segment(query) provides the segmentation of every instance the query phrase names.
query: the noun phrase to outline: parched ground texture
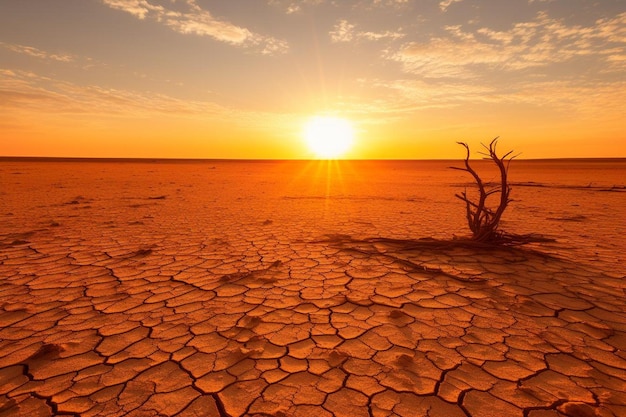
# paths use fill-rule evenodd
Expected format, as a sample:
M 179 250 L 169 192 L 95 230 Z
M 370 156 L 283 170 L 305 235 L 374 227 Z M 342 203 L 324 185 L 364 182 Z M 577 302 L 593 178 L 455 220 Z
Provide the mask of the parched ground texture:
M 386 416 L 626 416 L 626 282 L 618 248 L 585 238 L 585 219 L 624 199 L 621 193 L 603 193 L 604 202 L 547 211 L 527 224 L 555 234 L 574 226 L 581 234 L 564 239 L 576 249 L 555 245 L 530 249 L 472 247 L 458 242 L 414 238 L 435 235 L 443 228 L 463 227 L 462 208 L 448 197 L 455 189 L 435 184 L 405 193 L 406 180 L 373 181 L 391 170 L 387 166 L 370 179 L 344 167 L 343 173 L 291 165 L 173 164 L 18 163 L 3 165 L 0 237 L 0 416 Z M 620 231 L 622 222 L 594 228 L 601 241 Z

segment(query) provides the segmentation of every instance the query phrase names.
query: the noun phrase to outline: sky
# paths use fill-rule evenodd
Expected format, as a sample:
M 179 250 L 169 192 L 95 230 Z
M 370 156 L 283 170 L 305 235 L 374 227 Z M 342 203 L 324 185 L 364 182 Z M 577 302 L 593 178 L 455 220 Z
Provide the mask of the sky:
M 626 157 L 626 0 L 89 0 L 0 0 L 0 156 L 25 156 L 306 159 L 315 157 L 303 139 L 303 128 L 313 116 L 330 116 L 348 119 L 355 131 L 353 146 L 343 157 L 361 159 L 443 159 L 464 157 L 464 150 L 456 142 L 467 141 L 473 149 L 499 135 L 502 150 L 514 149 L 523 158 L 592 157 Z

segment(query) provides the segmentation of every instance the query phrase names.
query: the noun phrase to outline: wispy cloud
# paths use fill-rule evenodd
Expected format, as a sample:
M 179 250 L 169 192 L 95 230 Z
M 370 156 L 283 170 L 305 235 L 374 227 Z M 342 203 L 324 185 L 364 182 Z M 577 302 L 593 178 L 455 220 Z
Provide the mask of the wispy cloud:
M 48 113 L 61 114 L 85 114 L 131 116 L 159 113 L 166 114 L 192 115 L 226 113 L 227 109 L 214 103 L 184 100 L 177 99 L 166 95 L 146 92 L 141 93 L 92 85 L 84 86 L 44 76 L 31 72 L 0 69 L 0 107 L 13 111 L 35 111 L 42 114 Z
M 213 121 L 239 126 L 245 125 L 251 129 L 257 129 L 275 132 L 277 126 L 290 126 L 298 117 L 293 113 L 278 114 L 267 111 L 257 111 L 236 108 L 208 100 L 190 100 L 159 93 L 106 87 L 94 84 L 84 85 L 41 75 L 30 71 L 19 71 L 0 68 L 0 125 L 10 123 L 15 126 L 27 127 L 34 125 L 32 120 L 49 117 L 53 120 L 63 120 L 74 123 L 78 116 L 86 120 L 118 120 L 135 121 L 143 119 L 182 119 L 190 123 L 205 123 Z
M 182 34 L 191 34 L 210 37 L 221 42 L 252 49 L 263 54 L 270 55 L 284 53 L 290 48 L 286 41 L 252 32 L 248 29 L 224 20 L 217 19 L 208 11 L 199 6 L 195 0 L 184 0 L 186 11 L 179 11 L 167 8 L 161 5 L 152 3 L 148 0 L 101 0 L 104 4 L 112 8 L 129 13 L 141 20 L 148 19 L 161 23 L 175 31 Z
M 350 1 L 340 0 L 267 0 L 268 4 L 278 8 L 287 14 L 293 14 L 304 13 L 307 8 L 324 5 L 330 6 L 334 8 L 347 8 L 355 10 L 370 10 L 378 8 L 398 8 L 406 6 L 410 4 L 410 0 L 354 0 Z
M 395 7 L 404 6 L 409 4 L 409 0 L 366 0 L 366 2 L 371 4 L 371 6 L 391 7 Z M 358 6 L 361 7 L 363 6 Z
M 341 20 L 336 23 L 333 29 L 329 34 L 333 42 L 349 42 L 363 40 L 376 41 L 386 39 L 392 40 L 404 38 L 405 34 L 399 31 L 386 31 L 382 32 L 362 31 L 356 29 L 356 25 L 351 23 L 346 20 Z
M 404 71 L 427 77 L 437 78 L 446 77 L 471 77 L 480 76 L 486 68 L 500 71 L 544 67 L 578 58 L 593 58 L 606 64 L 604 71 L 615 71 L 625 69 L 626 41 L 626 12 L 615 17 L 598 20 L 591 26 L 567 26 L 561 21 L 549 18 L 545 13 L 540 13 L 534 20 L 513 25 L 511 29 L 504 31 L 482 28 L 475 31 L 466 31 L 460 26 L 447 26 L 443 35 L 433 37 L 427 42 L 410 42 L 403 45 L 398 51 L 387 54 L 387 58 L 402 63 Z
M 153 12 L 156 13 L 164 13 L 165 9 L 161 6 L 155 5 L 150 4 L 147 0 L 102 0 L 104 4 L 105 4 L 112 8 L 124 11 L 131 14 L 140 19 L 145 19 L 148 14 Z
M 297 0 L 299 1 L 291 0 L 268 0 L 268 5 L 276 7 L 282 10 L 287 14 L 292 14 L 299 13 L 303 12 L 304 8 L 308 6 L 314 6 L 323 4 L 327 2 L 327 0 Z
M 50 53 L 40 49 L 30 46 L 0 42 L 0 46 L 13 52 L 26 55 L 37 58 L 62 62 L 71 62 L 75 60 L 75 56 L 70 54 L 60 53 Z
M 390 111 L 411 114 L 417 110 L 437 108 L 450 108 L 467 105 L 491 104 L 510 105 L 528 104 L 539 108 L 543 107 L 566 114 L 599 119 L 626 115 L 622 105 L 626 99 L 626 81 L 607 82 L 590 85 L 583 85 L 573 80 L 554 81 L 550 80 L 527 80 L 506 88 L 490 85 L 459 81 L 454 83 L 435 83 L 411 79 L 388 80 L 378 79 L 360 81 L 369 88 L 384 89 L 387 100 L 385 104 Z
M 610 120 L 615 123 L 623 120 L 626 115 L 623 104 L 626 100 L 626 81 L 604 82 L 588 85 L 581 84 L 573 81 L 547 81 L 530 81 L 522 83 L 506 96 L 506 101 L 513 103 L 524 103 L 539 107 L 556 109 L 572 118 L 592 119 L 596 122 L 603 120 Z
M 435 83 L 405 78 L 396 80 L 374 79 L 364 79 L 360 81 L 364 88 L 378 90 L 376 96 L 385 97 L 384 101 L 380 103 L 378 113 L 383 112 L 394 114 L 398 117 L 404 117 L 426 109 L 448 109 L 470 103 L 474 105 L 481 103 L 498 102 L 503 98 L 495 88 L 491 86 L 460 82 L 452 83 Z
M 439 2 L 439 4 L 440 10 L 444 12 L 454 3 L 458 3 L 464 0 L 443 0 Z
M 221 145 L 231 140 L 222 135 L 226 132 L 252 132 L 245 145 L 235 145 L 234 149 L 240 152 L 242 148 L 258 147 L 259 154 L 253 153 L 254 157 L 272 157 L 275 144 L 282 140 L 292 141 L 301 127 L 302 115 L 295 113 L 277 113 L 269 111 L 255 111 L 220 104 L 210 100 L 191 100 L 147 91 L 112 88 L 95 84 L 83 85 L 26 71 L 9 70 L 0 68 L 0 127 L 7 138 L 15 136 L 18 145 L 12 151 L 10 146 L 3 149 L 10 154 L 23 155 L 46 148 L 51 155 L 93 155 L 94 148 L 86 138 L 103 137 L 121 143 L 126 140 L 131 140 L 133 146 L 142 143 L 141 147 L 127 146 L 122 154 L 135 151 L 136 155 L 151 156 L 155 149 L 161 149 L 162 155 L 188 157 L 198 157 L 198 150 L 210 151 L 209 156 L 229 155 L 241 157 L 241 153 L 233 153 Z M 95 139 L 96 147 L 102 152 L 120 155 L 120 149 L 109 149 L 103 139 Z M 58 142 L 70 137 L 67 147 L 59 147 Z M 273 144 L 261 141 L 258 137 L 273 138 Z M 146 138 L 161 138 L 158 143 Z

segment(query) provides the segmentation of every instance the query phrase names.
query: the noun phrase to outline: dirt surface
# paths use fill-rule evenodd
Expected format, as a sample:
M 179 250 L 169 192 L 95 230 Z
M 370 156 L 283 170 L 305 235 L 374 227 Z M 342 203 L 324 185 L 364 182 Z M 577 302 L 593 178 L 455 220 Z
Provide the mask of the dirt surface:
M 463 207 L 453 199 L 455 176 L 446 185 L 436 182 L 433 168 L 411 171 L 402 165 L 330 165 L 302 163 L 205 163 L 199 164 L 3 163 L 0 235 L 0 416 L 398 416 L 626 416 L 626 283 L 618 234 L 622 207 L 624 193 L 562 188 L 546 210 L 533 186 L 519 192 L 517 209 L 534 206 L 536 210 L 505 224 L 537 229 L 558 242 L 524 248 L 475 247 L 449 239 L 454 232 L 463 233 Z M 614 212 L 597 215 L 608 205 Z

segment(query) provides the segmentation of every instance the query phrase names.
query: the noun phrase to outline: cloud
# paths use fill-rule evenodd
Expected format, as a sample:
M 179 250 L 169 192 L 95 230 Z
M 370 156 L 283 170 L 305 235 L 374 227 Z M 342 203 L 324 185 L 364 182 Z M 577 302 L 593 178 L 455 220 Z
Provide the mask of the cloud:
M 19 71 L 0 68 L 0 124 L 12 123 L 16 127 L 28 129 L 33 126 L 34 121 L 46 118 L 50 120 L 63 120 L 75 124 L 77 119 L 97 121 L 114 119 L 135 121 L 145 119 L 167 119 L 172 118 L 183 119 L 188 123 L 205 123 L 213 121 L 239 127 L 244 126 L 251 129 L 263 129 L 274 132 L 277 126 L 287 126 L 294 121 L 294 113 L 279 114 L 268 111 L 257 111 L 237 108 L 220 104 L 210 100 L 189 100 L 147 91 L 135 91 L 105 87 L 98 85 L 82 85 L 25 71 Z
M 68 82 L 39 75 L 31 72 L 0 69 L 0 108 L 12 111 L 34 112 L 38 114 L 87 114 L 117 116 L 137 116 L 153 114 L 204 115 L 227 113 L 227 109 L 214 103 L 197 101 L 180 100 L 169 96 L 153 93 L 141 93 L 104 87 L 93 85 L 83 86 Z
M 529 80 L 517 83 L 505 88 L 487 83 L 476 83 L 465 80 L 438 82 L 406 78 L 393 80 L 367 78 L 358 80 L 363 88 L 371 95 L 371 99 L 356 98 L 346 105 L 345 113 L 357 118 L 364 118 L 370 123 L 391 123 L 398 120 L 405 120 L 409 121 L 426 114 L 444 118 L 453 124 L 469 115 L 479 124 L 492 117 L 508 117 L 528 111 L 532 114 L 545 116 L 544 120 L 528 118 L 528 123 L 534 124 L 545 123 L 549 119 L 549 125 L 580 123 L 590 126 L 619 126 L 626 115 L 622 105 L 626 100 L 626 81 L 608 82 L 591 85 L 583 85 L 575 80 Z
M 587 85 L 571 81 L 530 81 L 519 84 L 506 98 L 510 102 L 531 104 L 538 107 L 544 106 L 558 109 L 572 117 L 580 116 L 598 121 L 605 119 L 616 118 L 616 121 L 622 120 L 626 114 L 622 105 L 626 100 L 626 81 L 606 82 Z
M 403 6 L 408 5 L 409 1 L 410 0 L 368 0 L 371 2 L 372 6 L 392 7 Z
M 443 12 L 447 11 L 447 10 L 452 4 L 460 2 L 464 0 L 443 0 L 439 2 L 439 4 L 440 10 Z
M 150 19 L 160 23 L 181 34 L 191 34 L 210 37 L 218 41 L 237 46 L 249 48 L 266 55 L 280 54 L 288 51 L 289 46 L 286 41 L 255 33 L 245 28 L 226 21 L 215 18 L 209 11 L 203 9 L 193 0 L 185 0 L 186 11 L 177 11 L 152 3 L 148 0 L 101 0 L 106 6 L 129 13 L 141 20 Z
M 287 14 L 291 14 L 300 13 L 303 11 L 303 7 L 310 6 L 315 6 L 323 4 L 327 2 L 327 0 L 301 0 L 297 1 L 291 0 L 268 0 L 268 4 L 271 6 L 277 7 L 282 10 Z
M 363 40 L 376 41 L 386 39 L 393 40 L 402 38 L 406 35 L 399 31 L 372 32 L 370 31 L 360 31 L 356 30 L 356 25 L 350 23 L 346 20 L 341 20 L 336 23 L 333 29 L 329 34 L 331 38 L 332 42 L 338 43 L 341 42 L 347 42 Z
M 346 20 L 340 20 L 329 34 L 333 42 L 349 42 L 354 39 L 355 25 L 350 23 Z
M 0 68 L 0 126 L 7 137 L 16 136 L 15 150 L 7 149 L 8 154 L 27 155 L 46 147 L 51 154 L 59 153 L 63 156 L 89 154 L 95 150 L 85 138 L 100 137 L 94 144 L 108 152 L 104 139 L 120 142 L 131 140 L 135 144 L 142 140 L 146 146 L 143 150 L 154 150 L 153 146 L 166 146 L 167 150 L 162 155 L 181 155 L 197 158 L 196 149 L 209 147 L 211 152 L 219 150 L 213 147 L 229 141 L 224 132 L 240 136 L 244 131 L 253 133 L 248 143 L 259 147 L 259 152 L 265 152 L 265 157 L 272 157 L 261 137 L 269 138 L 286 137 L 289 141 L 300 127 L 298 113 L 277 113 L 273 111 L 244 109 L 225 105 L 209 100 L 189 100 L 155 92 L 110 88 L 95 84 L 82 85 L 25 71 L 17 71 Z M 80 140 L 68 139 L 66 148 L 58 148 L 56 143 L 73 135 Z M 145 140 L 160 137 L 168 138 L 161 145 Z M 181 146 L 182 141 L 192 147 Z M 181 131 L 185 132 L 184 138 L 179 135 Z M 129 151 L 134 147 L 130 146 L 123 151 Z M 216 157 L 213 152 L 209 156 Z
M 495 88 L 490 86 L 470 83 L 465 83 L 461 81 L 454 83 L 434 83 L 421 80 L 405 79 L 392 80 L 372 79 L 360 81 L 365 86 L 386 92 L 378 95 L 386 97 L 385 107 L 391 112 L 409 114 L 419 110 L 438 108 L 451 108 L 467 103 L 474 103 L 499 101 L 502 97 Z
M 12 51 L 16 53 L 22 54 L 46 60 L 50 60 L 62 62 L 71 62 L 75 60 L 75 56 L 68 54 L 56 54 L 47 52 L 34 47 L 16 44 L 9 44 L 4 42 L 0 42 L 0 46 Z
M 349 2 L 344 0 L 267 0 L 268 4 L 271 6 L 277 7 L 287 14 L 292 14 L 303 13 L 307 8 L 324 5 L 329 5 L 336 8 L 345 7 L 355 10 L 371 10 L 377 8 L 388 8 L 392 7 L 397 8 L 406 6 L 410 4 L 410 0 L 354 0 Z
M 540 13 L 531 21 L 514 24 L 509 30 L 499 31 L 488 28 L 481 28 L 474 31 L 466 31 L 460 26 L 446 26 L 442 35 L 433 37 L 427 42 L 408 42 L 401 46 L 399 50 L 386 54 L 387 58 L 401 63 L 405 72 L 433 78 L 450 77 L 477 77 L 485 74 L 485 70 L 510 71 L 545 67 L 579 58 L 586 58 L 605 63 L 604 71 L 620 71 L 626 69 L 623 57 L 626 53 L 626 12 L 611 18 L 597 20 L 593 26 L 567 26 L 561 21 L 549 18 L 546 13 Z
M 161 13 L 166 12 L 164 8 L 160 6 L 150 4 L 147 0 L 103 0 L 103 3 L 114 9 L 121 10 L 131 14 L 140 19 L 145 19 L 148 14 L 152 12 L 157 13 Z

